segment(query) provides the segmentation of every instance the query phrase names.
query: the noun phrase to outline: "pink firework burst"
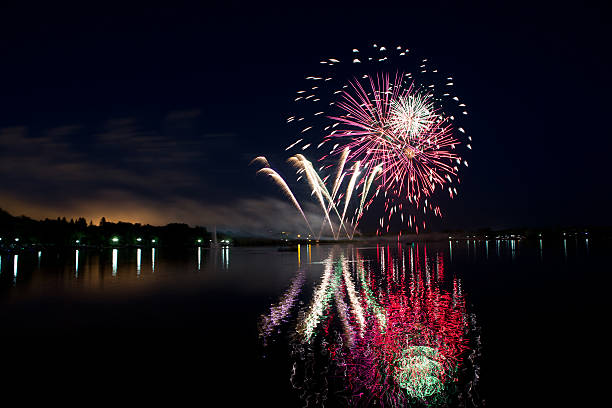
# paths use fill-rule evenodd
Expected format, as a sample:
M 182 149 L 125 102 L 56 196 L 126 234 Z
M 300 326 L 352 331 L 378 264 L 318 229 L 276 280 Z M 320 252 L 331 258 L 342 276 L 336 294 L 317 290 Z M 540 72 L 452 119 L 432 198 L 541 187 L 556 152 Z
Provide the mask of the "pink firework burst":
M 456 164 L 461 162 L 461 157 L 452 151 L 459 142 L 454 136 L 454 129 L 449 119 L 437 108 L 432 94 L 418 90 L 412 82 L 405 84 L 404 75 L 398 73 L 392 80 L 390 74 L 369 75 L 365 85 L 357 80 L 350 81 L 349 88 L 341 93 L 341 99 L 335 103 L 342 114 L 328 117 L 337 122 L 339 129 L 334 129 L 326 138 L 338 141 L 342 148 L 333 150 L 338 154 L 345 148 L 350 149 L 349 160 L 358 160 L 366 164 L 365 171 L 370 172 L 380 167 L 381 188 L 392 196 L 406 199 L 418 209 L 429 210 L 440 216 L 441 211 L 428 200 L 437 188 L 453 181 L 458 171 Z M 451 198 L 454 192 L 449 188 Z M 412 216 L 408 222 L 412 226 Z

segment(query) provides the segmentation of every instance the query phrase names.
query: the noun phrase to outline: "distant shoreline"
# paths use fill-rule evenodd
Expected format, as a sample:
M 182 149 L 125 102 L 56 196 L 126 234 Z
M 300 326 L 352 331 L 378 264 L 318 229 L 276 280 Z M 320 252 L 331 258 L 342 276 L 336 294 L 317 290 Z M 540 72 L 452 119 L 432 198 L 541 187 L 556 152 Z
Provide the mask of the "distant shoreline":
M 573 237 L 601 237 L 612 240 L 612 227 L 578 226 L 539 228 L 519 228 L 496 230 L 489 228 L 481 228 L 471 231 L 455 231 L 427 232 L 418 234 L 405 232 L 389 235 L 360 235 L 351 240 L 346 239 L 336 240 L 325 237 L 318 240 L 302 236 L 296 232 L 269 232 L 258 236 L 227 232 L 211 233 L 204 227 L 175 223 L 164 226 L 153 226 L 120 222 L 114 223 L 105 221 L 104 216 L 97 226 L 83 218 L 69 220 L 65 218 L 49 219 L 38 221 L 24 216 L 16 217 L 0 209 L 0 253 L 15 253 L 47 248 L 94 249 L 171 247 L 178 248 L 198 247 L 207 248 L 215 245 L 240 247 L 269 246 L 287 247 L 302 244 L 332 245 L 336 244 L 398 242 L 404 243 L 445 241 L 509 239 L 517 240 L 554 239 Z
M 289 240 L 246 237 L 234 237 L 227 243 L 214 247 L 208 242 L 184 244 L 169 243 L 163 244 L 92 245 L 82 244 L 30 243 L 4 245 L 4 243 L 0 241 L 0 255 L 15 254 L 45 250 L 82 250 L 101 251 L 111 249 L 150 249 L 154 248 L 175 249 L 200 248 L 211 250 L 232 247 L 276 247 L 281 251 L 288 251 L 297 250 L 297 245 L 315 245 L 384 244 L 399 243 L 406 245 L 423 242 L 436 242 L 489 241 L 506 240 L 534 242 L 541 239 L 562 241 L 564 239 L 595 239 L 612 240 L 612 229 L 600 229 L 598 230 L 576 231 L 551 231 L 525 233 L 520 231 L 510 231 L 506 230 L 502 233 L 493 231 L 476 233 L 470 232 L 410 234 L 399 237 L 395 236 L 359 237 L 352 240 L 346 239 L 342 240 L 324 239 L 319 240 L 307 239 L 295 239 Z

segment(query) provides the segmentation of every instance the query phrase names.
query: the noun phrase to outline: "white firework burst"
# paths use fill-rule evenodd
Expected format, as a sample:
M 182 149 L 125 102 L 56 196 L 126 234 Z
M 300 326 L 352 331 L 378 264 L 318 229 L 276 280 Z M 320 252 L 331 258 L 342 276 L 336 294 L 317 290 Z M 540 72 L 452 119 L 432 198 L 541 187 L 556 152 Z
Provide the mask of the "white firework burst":
M 418 137 L 429 130 L 435 124 L 437 117 L 430 95 L 423 95 L 418 93 L 401 96 L 393 101 L 392 100 L 389 118 L 389 125 L 394 133 L 399 134 L 403 134 L 406 138 L 411 139 Z

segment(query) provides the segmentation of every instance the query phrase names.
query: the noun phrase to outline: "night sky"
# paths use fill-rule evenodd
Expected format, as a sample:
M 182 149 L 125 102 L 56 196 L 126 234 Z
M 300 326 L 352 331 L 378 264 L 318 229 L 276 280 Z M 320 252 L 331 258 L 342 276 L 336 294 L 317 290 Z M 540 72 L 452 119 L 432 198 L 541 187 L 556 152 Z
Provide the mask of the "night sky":
M 292 107 L 293 94 L 320 59 L 374 43 L 403 44 L 453 74 L 457 90 L 470 108 L 470 129 L 474 139 L 469 168 L 462 175 L 462 188 L 458 197 L 445 207 L 445 217 L 435 228 L 461 228 L 578 225 L 609 225 L 612 202 L 609 172 L 612 134 L 609 129 L 611 62 L 607 10 L 595 3 L 574 2 L 571 7 L 555 2 L 483 2 L 464 4 L 403 1 L 395 5 L 386 2 L 344 3 L 285 2 L 245 6 L 228 2 L 181 6 L 130 8 L 105 6 L 76 8 L 4 6 L 0 16 L 0 207 L 14 214 L 38 218 L 64 216 L 131 221 L 158 224 L 180 222 L 248 231 L 298 227 L 300 218 L 274 186 L 248 165 L 252 158 L 263 153 L 282 169 L 286 146 L 297 138 L 284 121 Z

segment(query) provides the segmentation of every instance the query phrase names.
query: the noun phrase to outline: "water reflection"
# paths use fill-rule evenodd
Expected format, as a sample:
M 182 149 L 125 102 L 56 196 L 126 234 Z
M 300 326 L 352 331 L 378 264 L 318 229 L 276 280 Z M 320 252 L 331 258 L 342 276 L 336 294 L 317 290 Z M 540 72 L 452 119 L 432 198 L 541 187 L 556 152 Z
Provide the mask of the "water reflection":
M 17 278 L 18 270 L 18 259 L 19 255 L 15 254 L 17 255 L 14 255 L 13 268 L 13 274 L 15 279 Z
M 543 260 L 543 240 L 541 239 L 539 239 L 539 250 L 540 260 Z
M 300 267 L 289 288 L 260 320 L 259 333 L 265 346 L 283 337 L 285 331 L 289 334 L 292 363 L 290 382 L 307 405 L 320 406 L 324 404 L 400 406 L 413 405 L 453 405 L 470 400 L 470 405 L 480 405 L 476 391 L 478 384 L 478 359 L 480 348 L 475 316 L 468 313 L 460 279 L 445 277 L 444 258 L 441 253 L 429 254 L 425 245 L 409 246 L 405 252 L 399 244 L 397 250 L 376 246 L 376 257 L 368 257 L 368 250 L 345 251 L 335 247 L 324 260 L 321 277 L 310 298 L 309 305 L 292 312 L 303 286 L 305 271 Z
M 142 251 L 139 247 L 137 250 L 136 262 L 136 266 L 137 276 L 140 276 L 141 272 L 141 261 Z
M 199 272 L 201 269 L 201 247 L 198 247 L 197 256 L 197 268 Z
M 224 246 L 221 250 L 222 266 L 224 269 L 228 269 L 229 267 L 229 248 L 228 246 Z
M 155 259 L 156 249 L 154 248 L 152 248 L 152 253 L 151 257 L 152 261 L 152 273 L 156 272 L 155 271 Z
M 118 249 L 113 249 L 112 252 L 112 275 L 113 277 L 116 276 L 117 272 L 118 251 Z
M 75 250 L 75 277 L 78 277 L 79 267 L 79 249 Z

